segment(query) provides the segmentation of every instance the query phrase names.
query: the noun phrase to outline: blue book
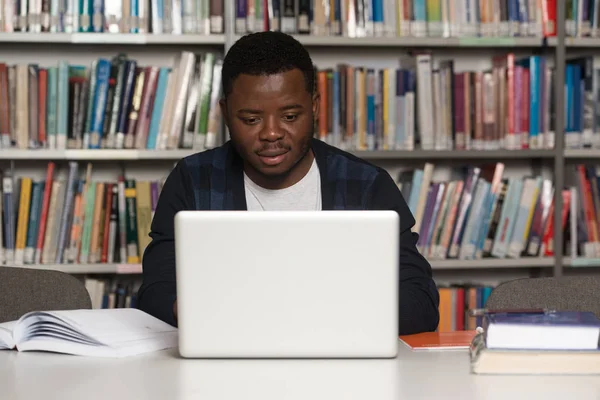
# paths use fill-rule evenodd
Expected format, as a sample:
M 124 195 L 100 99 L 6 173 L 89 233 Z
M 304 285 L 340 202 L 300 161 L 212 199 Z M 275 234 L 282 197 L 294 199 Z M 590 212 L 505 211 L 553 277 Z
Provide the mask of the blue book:
M 504 312 L 500 310 L 485 313 L 482 324 L 486 335 L 487 348 L 533 350 L 597 350 L 600 337 L 600 320 L 591 312 L 540 310 L 542 311 Z
M 161 118 L 165 95 L 166 95 L 167 86 L 170 69 L 166 67 L 160 67 L 157 85 L 149 129 L 147 144 L 147 149 L 155 149 L 157 142 L 159 131 L 158 133 Z
M 93 102 L 92 117 L 90 131 L 90 139 L 89 148 L 94 149 L 99 149 L 101 146 L 104 119 L 106 104 L 106 100 L 108 93 L 108 88 L 111 69 L 111 64 L 109 60 L 101 58 L 97 61 L 96 76 L 96 84 Z
M 375 69 L 368 69 L 366 78 L 367 80 L 367 97 L 366 101 L 367 111 L 367 150 L 375 150 L 375 137 L 376 133 L 375 128 L 375 101 L 376 91 L 375 84 L 376 80 L 375 75 Z

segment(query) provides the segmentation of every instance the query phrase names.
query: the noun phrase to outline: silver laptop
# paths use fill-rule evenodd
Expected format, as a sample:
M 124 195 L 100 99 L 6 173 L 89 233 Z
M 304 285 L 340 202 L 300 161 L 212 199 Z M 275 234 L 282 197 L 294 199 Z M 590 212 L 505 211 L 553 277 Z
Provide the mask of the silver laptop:
M 178 301 L 179 351 L 182 357 L 195 358 L 391 358 L 397 355 L 398 345 L 399 255 L 399 216 L 394 211 L 321 211 L 317 212 L 183 211 L 175 215 L 176 272 Z

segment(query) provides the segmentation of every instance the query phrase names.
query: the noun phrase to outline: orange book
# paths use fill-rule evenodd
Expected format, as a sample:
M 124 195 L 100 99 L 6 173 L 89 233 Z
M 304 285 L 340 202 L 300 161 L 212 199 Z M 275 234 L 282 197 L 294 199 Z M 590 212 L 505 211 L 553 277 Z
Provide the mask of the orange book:
M 45 144 L 47 139 L 46 122 L 46 118 L 47 110 L 46 112 L 47 98 L 47 75 L 48 71 L 45 69 L 40 69 L 38 73 L 39 74 L 38 89 L 38 102 L 39 100 L 38 109 L 38 139 L 40 143 Z
M 472 340 L 476 334 L 476 330 L 469 330 L 465 331 L 443 332 L 428 332 L 416 334 L 399 336 L 400 340 L 413 350 L 456 350 L 469 349 Z
M 327 70 L 322 70 L 317 73 L 318 80 L 317 82 L 319 95 L 320 97 L 319 103 L 318 126 L 318 138 L 323 141 L 327 140 L 328 128 L 328 123 L 327 119 L 328 111 L 328 106 L 327 77 Z
M 439 305 L 439 311 L 440 317 L 438 327 L 438 332 L 447 332 L 452 331 L 452 289 L 448 288 L 439 288 L 439 296 L 440 300 Z

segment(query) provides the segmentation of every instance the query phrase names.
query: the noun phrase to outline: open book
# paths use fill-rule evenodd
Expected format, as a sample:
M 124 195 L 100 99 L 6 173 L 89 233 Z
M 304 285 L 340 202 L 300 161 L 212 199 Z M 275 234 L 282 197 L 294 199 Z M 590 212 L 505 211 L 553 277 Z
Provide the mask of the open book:
M 148 314 L 133 308 L 123 309 L 74 310 L 43 312 L 31 312 L 24 315 L 18 320 L 0 324 L 0 349 L 15 349 L 19 351 L 47 351 L 74 355 L 117 358 L 136 355 L 176 347 L 178 339 L 177 329 Z

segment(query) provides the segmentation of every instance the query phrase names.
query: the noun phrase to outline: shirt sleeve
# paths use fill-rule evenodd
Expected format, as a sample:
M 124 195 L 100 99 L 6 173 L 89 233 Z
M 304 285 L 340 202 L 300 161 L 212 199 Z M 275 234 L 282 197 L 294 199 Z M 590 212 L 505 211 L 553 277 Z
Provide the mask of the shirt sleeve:
M 439 321 L 439 293 L 432 276 L 432 269 L 430 264 L 418 251 L 416 245 L 419 235 L 410 231 L 416 222 L 406 202 L 392 178 L 386 171 L 382 170 L 374 182 L 373 187 L 370 208 L 377 210 L 394 210 L 399 214 L 400 224 L 400 247 L 399 334 L 401 335 L 432 331 L 436 331 Z
M 151 241 L 144 252 L 142 263 L 143 267 L 143 282 L 138 293 L 138 305 L 139 309 L 164 321 L 174 326 L 177 325 L 173 310 L 176 294 L 175 256 L 174 235 L 174 218 L 177 211 L 193 209 L 194 199 L 191 179 L 184 162 L 180 161 L 168 176 L 164 184 L 157 204 L 152 222 L 150 235 Z

